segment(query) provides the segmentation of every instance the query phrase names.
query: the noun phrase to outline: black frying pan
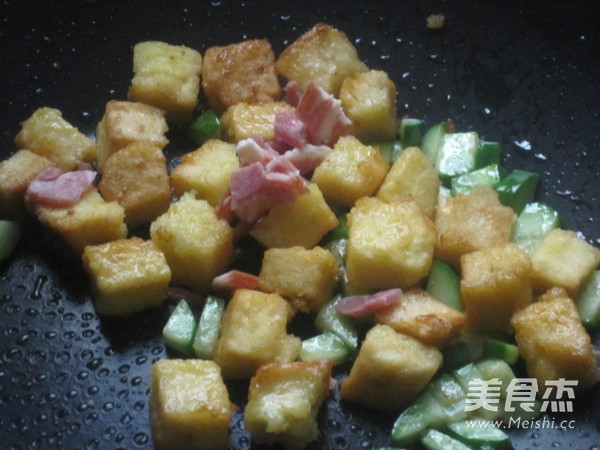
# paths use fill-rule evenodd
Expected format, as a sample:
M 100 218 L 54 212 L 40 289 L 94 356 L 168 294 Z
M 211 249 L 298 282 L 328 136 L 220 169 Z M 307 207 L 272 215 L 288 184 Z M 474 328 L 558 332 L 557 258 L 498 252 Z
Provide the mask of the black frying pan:
M 452 117 L 460 130 L 476 130 L 486 139 L 502 141 L 505 167 L 530 170 L 542 174 L 538 197 L 560 211 L 566 228 L 580 231 L 589 242 L 600 245 L 600 126 L 600 7 L 596 1 L 426 1 L 332 2 L 307 0 L 295 2 L 171 1 L 159 3 L 140 0 L 108 1 L 6 1 L 2 4 L 0 36 L 2 44 L 0 132 L 2 159 L 14 152 L 12 141 L 22 122 L 39 106 L 58 107 L 69 121 L 91 136 L 108 100 L 125 98 L 131 75 L 132 46 L 142 40 L 159 40 L 191 46 L 202 52 L 210 46 L 228 44 L 250 38 L 268 38 L 277 53 L 320 20 L 346 32 L 369 67 L 387 71 L 397 84 L 399 109 L 430 124 Z M 87 282 L 78 262 L 36 226 L 29 224 L 13 258 L 0 266 L 0 448 L 152 448 L 148 422 L 148 386 L 152 361 L 169 356 L 159 333 L 168 313 L 164 309 L 146 312 L 128 320 L 100 320 L 91 304 Z M 396 415 L 377 415 L 338 401 L 334 394 L 326 402 L 319 417 L 322 436 L 311 448 L 351 449 L 390 445 L 390 429 Z M 563 416 L 576 421 L 574 430 L 531 429 L 512 431 L 517 448 L 589 448 L 600 443 L 598 388 L 576 401 L 574 414 Z M 252 447 L 238 413 L 233 422 L 231 445 L 237 449 Z M 194 148 L 192 142 L 174 132 L 167 153 L 171 158 Z M 447 14 L 446 28 L 435 31 L 425 28 L 425 17 L 437 11 Z M 243 405 L 247 389 L 243 382 L 232 385 L 231 400 Z

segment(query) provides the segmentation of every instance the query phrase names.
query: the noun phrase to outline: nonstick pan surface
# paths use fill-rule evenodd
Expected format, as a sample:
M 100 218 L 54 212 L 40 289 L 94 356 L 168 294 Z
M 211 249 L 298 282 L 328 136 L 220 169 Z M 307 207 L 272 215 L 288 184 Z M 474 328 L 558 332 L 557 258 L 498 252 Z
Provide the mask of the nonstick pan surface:
M 1 12 L 0 152 L 3 159 L 15 151 L 13 140 L 22 122 L 39 106 L 59 108 L 67 120 L 91 137 L 109 99 L 125 99 L 132 73 L 132 46 L 143 40 L 158 40 L 190 46 L 202 52 L 212 45 L 223 45 L 253 38 L 269 38 L 276 54 L 319 21 L 326 22 L 346 32 L 368 67 L 387 71 L 397 86 L 400 113 L 423 119 L 428 126 L 452 117 L 460 131 L 476 130 L 482 138 L 503 143 L 503 166 L 534 171 L 542 176 L 536 197 L 558 209 L 566 229 L 578 230 L 586 240 L 600 247 L 600 4 L 594 1 L 380 1 L 376 2 L 278 1 L 73 1 L 4 0 Z M 148 389 L 152 361 L 169 356 L 160 333 L 169 313 L 166 307 L 121 320 L 99 318 L 94 311 L 87 281 L 78 261 L 38 226 L 29 222 L 13 257 L 0 265 L 0 449 L 56 448 L 69 449 L 141 449 L 153 447 L 148 418 Z M 390 430 L 396 415 L 378 415 L 345 403 L 334 392 L 326 401 L 319 416 L 321 436 L 311 449 L 364 449 L 391 445 Z M 574 414 L 554 414 L 554 420 L 572 419 L 573 429 L 532 428 L 511 431 L 516 448 L 598 448 L 600 404 L 597 388 L 576 399 Z M 238 449 L 257 448 L 244 431 L 241 407 L 232 422 L 231 448 Z M 166 152 L 171 161 L 196 147 L 183 133 L 173 129 Z M 432 13 L 445 13 L 447 24 L 442 30 L 426 29 L 425 18 Z M 242 407 L 247 391 L 245 382 L 231 384 L 231 400 Z M 340 379 L 348 368 L 344 366 L 335 372 Z

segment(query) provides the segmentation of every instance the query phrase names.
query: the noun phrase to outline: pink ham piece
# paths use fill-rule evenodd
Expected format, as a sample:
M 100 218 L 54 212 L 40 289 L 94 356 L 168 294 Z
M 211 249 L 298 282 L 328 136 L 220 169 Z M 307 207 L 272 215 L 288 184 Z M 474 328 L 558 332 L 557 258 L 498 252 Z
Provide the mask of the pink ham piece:
M 307 175 L 313 172 L 319 164 L 323 161 L 325 157 L 332 149 L 326 146 L 315 146 L 311 144 L 308 144 L 302 149 L 295 148 L 284 153 L 284 156 L 299 170 L 302 175 Z
M 302 95 L 302 92 L 296 81 L 292 81 L 288 82 L 284 88 L 285 97 L 284 100 L 289 104 L 295 108 L 298 104 Z
M 279 156 L 279 153 L 276 151 L 267 143 L 261 138 L 250 138 L 239 141 L 236 147 L 236 153 L 241 165 L 243 166 L 258 162 L 266 163 Z
M 295 110 L 283 111 L 276 114 L 274 125 L 274 130 L 277 141 L 283 144 L 276 147 L 290 149 L 295 148 L 302 149 L 307 145 L 308 141 L 307 131 L 304 122 L 300 119 Z
M 212 282 L 212 288 L 217 291 L 223 292 L 225 291 L 232 292 L 238 289 L 252 289 L 250 290 L 258 289 L 259 285 L 259 278 L 252 274 L 237 270 L 232 270 L 214 278 Z
M 74 206 L 93 184 L 97 176 L 97 172 L 90 170 L 78 170 L 64 173 L 59 169 L 55 167 L 50 167 L 41 172 L 29 185 L 26 192 L 27 197 L 32 201 L 41 205 L 61 208 Z
M 231 209 L 239 219 L 247 223 L 254 223 L 267 212 L 274 205 L 280 203 L 290 203 L 298 196 L 308 191 L 307 182 L 291 162 L 281 155 L 266 164 L 256 162 L 235 170 L 232 174 L 231 181 L 230 205 Z
M 311 82 L 307 87 L 300 99 L 296 108 L 296 112 L 298 116 L 304 123 L 306 127 L 309 143 L 316 145 L 323 145 L 332 146 L 337 141 L 339 137 L 347 133 L 352 123 L 345 114 L 342 108 L 340 100 L 329 94 L 316 84 Z
M 389 289 L 391 290 L 382 291 L 372 294 L 352 296 L 343 298 L 335 304 L 336 311 L 348 316 L 357 318 L 368 316 L 383 308 L 391 306 L 395 304 L 401 299 L 403 294 L 401 289 Z

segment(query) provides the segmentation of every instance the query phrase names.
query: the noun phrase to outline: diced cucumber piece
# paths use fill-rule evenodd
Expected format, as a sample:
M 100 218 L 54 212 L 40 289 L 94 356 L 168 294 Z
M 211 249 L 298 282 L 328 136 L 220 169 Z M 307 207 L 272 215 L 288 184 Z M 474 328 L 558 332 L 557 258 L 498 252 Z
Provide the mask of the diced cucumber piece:
M 342 268 L 345 263 L 345 259 L 347 239 L 339 239 L 335 240 L 332 240 L 326 243 L 323 247 L 331 252 L 339 267 Z
M 455 439 L 446 434 L 434 429 L 430 429 L 423 437 L 420 442 L 426 448 L 430 450 L 472 450 L 470 447 Z
M 465 409 L 466 403 L 466 393 L 457 381 L 449 374 L 443 374 L 429 383 L 426 390 L 442 409 L 444 413 L 444 417 L 443 424 L 466 418 L 466 413 Z
M 440 123 L 431 127 L 423 136 L 421 143 L 421 148 L 422 150 L 434 167 L 437 165 L 438 155 L 446 133 L 445 123 Z
M 597 270 L 587 279 L 577 297 L 576 302 L 578 312 L 583 324 L 588 330 L 593 331 L 597 329 L 600 324 L 600 270 Z
M 350 350 L 343 340 L 333 333 L 329 332 L 326 332 L 303 341 L 301 350 L 298 358 L 303 361 L 319 360 L 324 359 L 331 361 L 335 365 L 343 363 L 347 361 L 350 354 Z
M 422 126 L 422 121 L 418 119 L 414 118 L 403 118 L 401 121 L 400 128 L 401 148 L 405 149 L 412 146 L 421 146 L 422 134 L 421 128 Z
M 457 382 L 463 389 L 466 394 L 469 390 L 469 385 L 471 380 L 476 379 L 483 379 L 483 375 L 475 363 L 469 363 L 459 368 L 452 372 L 452 375 Z
M 358 334 L 353 322 L 350 318 L 341 314 L 335 309 L 335 304 L 342 298 L 337 296 L 324 306 L 319 312 L 315 320 L 315 324 L 316 328 L 323 332 L 327 331 L 336 334 L 349 347 L 352 352 L 356 351 L 358 347 Z
M 454 196 L 460 193 L 464 194 L 469 192 L 477 185 L 487 185 L 493 188 L 495 188 L 504 176 L 503 169 L 496 164 L 493 164 L 455 177 L 451 178 L 451 195 Z
M 546 204 L 537 202 L 533 202 L 525 205 L 513 225 L 511 239 L 512 242 L 531 255 L 549 231 L 562 225 L 558 212 Z
M 428 392 L 424 392 L 406 409 L 402 412 L 393 425 L 391 439 L 393 444 L 402 446 L 411 444 L 420 439 L 426 432 L 429 427 L 443 425 L 445 421 L 445 414 L 442 408 L 432 397 Z
M 170 316 L 162 332 L 166 346 L 181 353 L 188 355 L 193 353 L 192 343 L 197 326 L 197 322 L 191 309 L 185 300 L 180 300 Z
M 384 141 L 372 142 L 368 145 L 378 147 L 383 158 L 390 164 L 391 164 L 397 159 L 403 148 L 399 140 L 395 140 L 391 141 Z
M 450 189 L 445 186 L 441 185 L 439 189 L 439 197 L 451 197 L 451 193 Z
M 337 214 L 337 217 L 339 222 L 337 226 L 333 229 L 328 232 L 323 239 L 323 242 L 329 242 L 342 239 L 347 239 L 349 230 L 347 223 L 347 215 L 345 211 L 341 213 Z
M 211 110 L 208 110 L 203 113 L 189 125 L 188 133 L 196 143 L 200 145 L 210 139 L 219 139 L 221 136 L 221 128 L 219 119 L 215 113 Z
M 18 222 L 10 220 L 0 220 L 0 263 L 6 259 L 11 255 L 17 244 L 21 235 L 21 224 Z
M 506 395 L 508 386 L 515 377 L 515 375 L 511 367 L 505 361 L 497 359 L 485 359 L 477 363 L 477 367 L 483 375 L 483 380 L 499 379 L 501 383 L 500 394 L 501 399 L 506 397 Z
M 377 447 L 372 450 L 404 450 L 398 447 Z
M 434 259 L 429 275 L 426 286 L 426 291 L 438 300 L 455 309 L 461 311 L 462 309 L 460 298 L 460 281 L 454 270 L 448 265 L 438 259 Z
M 193 341 L 193 351 L 196 357 L 204 359 L 212 359 L 215 346 L 218 339 L 223 315 L 225 307 L 225 301 L 221 298 L 213 296 L 208 296 L 204 306 L 199 320 L 198 325 Z
M 474 361 L 468 344 L 464 341 L 458 341 L 446 347 L 443 351 L 443 371 L 448 372 L 456 370 Z
M 506 433 L 485 421 L 474 420 L 472 421 L 461 421 L 453 423 L 448 426 L 449 435 L 469 446 L 473 448 L 482 448 L 500 450 L 508 450 L 513 448 L 510 438 Z
M 500 163 L 502 151 L 501 145 L 497 142 L 492 142 L 488 141 L 480 140 L 475 160 L 475 166 L 477 169 L 493 164 L 499 165 Z
M 441 147 L 438 152 L 438 158 L 435 166 L 441 178 L 447 180 L 455 176 L 472 171 L 475 167 L 475 157 L 478 147 L 478 136 L 476 132 L 463 132 L 459 133 L 448 133 L 444 135 Z
M 533 201 L 535 191 L 540 178 L 539 174 L 527 171 L 516 169 L 506 176 L 502 180 L 496 187 L 501 203 L 512 208 L 518 214 L 522 211 L 526 204 Z
M 517 346 L 509 343 L 490 338 L 488 338 L 484 341 L 483 358 L 499 359 L 509 364 L 515 364 L 519 357 L 519 350 Z

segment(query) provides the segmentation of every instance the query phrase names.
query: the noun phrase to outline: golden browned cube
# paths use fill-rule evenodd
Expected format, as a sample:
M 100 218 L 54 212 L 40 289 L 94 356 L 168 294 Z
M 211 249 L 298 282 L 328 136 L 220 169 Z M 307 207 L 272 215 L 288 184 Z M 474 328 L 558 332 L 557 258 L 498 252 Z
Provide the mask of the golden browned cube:
M 52 161 L 57 166 L 65 171 L 74 170 L 79 162 L 93 163 L 96 155 L 96 146 L 93 140 L 87 137 L 63 118 L 61 112 L 53 108 L 43 107 L 36 110 L 22 125 L 21 129 L 15 138 L 15 143 L 18 148 L 29 150 Z
M 97 165 L 100 170 L 110 155 L 134 142 L 143 142 L 154 145 L 162 149 L 167 145 L 168 139 L 164 136 L 168 129 L 164 112 L 157 108 L 137 102 L 111 100 L 106 104 L 104 116 L 97 126 L 96 137 L 96 151 Z
M 199 149 L 183 155 L 181 163 L 171 171 L 170 183 L 176 196 L 180 196 L 187 192 L 194 191 L 196 197 L 207 201 L 214 207 L 219 206 L 229 191 L 232 172 L 239 167 L 239 160 L 236 154 L 236 146 L 219 140 L 208 140 Z
M 309 192 L 298 197 L 292 204 L 278 204 L 271 208 L 265 217 L 252 227 L 250 234 L 267 248 L 301 246 L 307 248 L 311 248 L 317 244 L 326 233 L 338 225 L 339 221 L 324 199 L 322 194 L 317 185 L 313 183 L 309 185 Z
M 81 255 L 86 245 L 96 245 L 126 237 L 128 231 L 124 220 L 125 216 L 123 208 L 116 202 L 106 202 L 94 187 L 83 196 L 78 203 L 70 207 L 62 208 L 40 205 L 35 205 L 35 212 L 40 222 L 62 238 L 77 256 Z
M 398 411 L 412 402 L 432 378 L 440 366 L 443 358 L 441 353 L 437 348 L 423 344 L 414 338 L 404 334 L 398 333 L 388 326 L 379 324 L 370 329 L 361 345 L 359 353 L 351 369 L 349 376 L 342 381 L 340 394 L 342 399 L 358 403 L 370 409 L 381 411 Z
M 529 279 L 529 273 L 531 269 L 531 261 L 529 255 L 513 243 L 486 248 L 461 256 L 461 267 L 462 277 L 460 286 L 461 292 L 461 301 L 467 315 L 469 328 L 479 331 L 498 331 L 511 332 L 510 319 L 514 313 L 530 304 L 532 300 L 532 291 Z
M 560 229 L 554 229 L 547 234 L 532 256 L 532 262 L 531 281 L 535 291 L 539 293 L 555 286 L 565 288 L 571 297 L 576 295 L 585 279 L 597 268 L 600 261 L 600 250 L 587 242 L 572 231 Z
M 256 39 L 241 42 L 222 47 L 217 46 L 208 48 L 205 53 L 202 64 L 202 86 L 209 105 L 217 114 L 221 114 L 228 107 L 238 103 L 258 103 L 271 102 L 279 99 L 282 91 L 275 70 L 275 58 L 270 42 L 263 39 Z
M 260 272 L 260 289 L 267 292 L 274 292 L 289 300 L 296 310 L 307 312 L 318 312 L 324 304 L 330 300 L 335 290 L 339 268 L 331 252 L 319 246 L 308 249 L 302 247 L 272 248 L 265 251 Z
M 535 302 L 514 314 L 511 323 L 515 331 L 515 337 L 521 355 L 526 362 L 528 375 L 537 379 L 540 386 L 551 380 L 555 381 L 561 379 L 578 381 L 576 391 L 583 391 L 597 382 L 600 378 L 596 358 L 596 352 L 592 344 L 591 339 L 582 324 L 574 302 L 563 288 L 552 288 L 543 295 Z
M 167 292 L 171 276 L 171 272 L 168 266 L 164 255 L 152 241 L 146 241 L 136 237 L 128 239 L 120 239 L 99 245 L 88 246 L 84 249 L 83 258 L 83 264 L 91 279 L 96 310 L 99 314 L 109 316 L 122 316 L 160 305 L 167 296 Z
M 410 198 L 415 201 L 427 216 L 434 219 L 441 181 L 436 170 L 419 147 L 410 147 L 403 150 L 391 167 L 377 193 L 377 197 L 386 202 L 391 202 Z
M 167 119 L 179 124 L 189 121 L 197 105 L 200 92 L 200 76 L 202 61 L 201 55 L 197 51 L 185 46 L 179 46 L 157 41 L 149 41 L 136 44 L 133 50 L 133 70 L 134 74 L 128 93 L 128 100 L 144 103 L 161 109 L 165 111 Z
M 501 204 L 498 198 L 498 194 L 489 186 L 477 186 L 468 194 L 459 194 L 455 197 L 440 196 L 436 211 L 435 222 L 437 230 L 436 257 L 452 265 L 456 268 L 460 267 L 460 257 L 464 254 L 485 248 L 504 244 L 509 242 L 515 215 L 512 209 Z
M 395 288 L 406 288 L 411 287 L 427 276 L 432 264 L 436 236 L 433 223 L 413 201 L 390 203 L 386 203 L 373 197 L 366 197 L 359 200 L 348 215 L 349 236 L 347 244 L 346 269 L 349 285 L 357 289 L 374 291 Z
M 20 149 L 8 158 L 0 162 L 0 218 L 15 219 L 21 218 L 25 214 L 24 199 L 25 193 L 30 182 L 43 170 L 53 165 L 49 159 L 25 149 Z
M 371 70 L 366 72 L 358 72 L 344 79 L 339 95 L 345 113 L 352 123 L 349 133 L 364 142 L 375 140 L 394 140 L 397 136 L 397 129 L 396 86 L 384 71 Z
M 350 136 L 340 138 L 319 166 L 315 170 L 311 180 L 319 186 L 327 202 L 351 208 L 359 198 L 375 194 L 387 174 L 389 167 L 377 147 L 365 145 L 355 138 Z
M 292 111 L 295 109 L 290 105 L 283 102 L 267 102 L 258 104 L 238 103 L 229 107 L 221 117 L 222 132 L 226 140 L 236 143 L 244 139 L 255 137 L 262 137 L 266 142 L 275 139 L 274 121 L 277 113 L 287 111 Z
M 209 290 L 213 278 L 224 271 L 234 259 L 233 236 L 233 230 L 226 221 L 217 217 L 212 206 L 204 200 L 195 199 L 192 193 L 186 193 L 176 202 L 172 204 L 166 212 L 153 221 L 150 227 L 151 238 L 164 253 L 172 272 L 172 284 L 188 287 L 199 293 L 205 293 Z
M 106 201 L 116 201 L 125 209 L 125 220 L 129 228 L 134 228 L 140 225 L 150 222 L 168 209 L 171 201 L 171 194 L 166 159 L 159 147 L 143 142 L 137 142 L 131 144 L 110 156 L 103 167 L 102 179 L 97 187 Z
M 225 450 L 229 448 L 229 426 L 236 407 L 231 402 L 219 368 L 213 361 L 194 359 L 183 360 L 177 359 L 162 359 L 153 364 L 149 407 L 151 428 L 155 449 L 160 450 Z
M 442 348 L 458 335 L 462 330 L 467 321 L 467 317 L 464 313 L 451 308 L 419 288 L 412 288 L 403 292 L 402 298 L 393 306 L 379 310 L 375 315 L 376 323 L 387 325 L 396 331 L 413 337 L 423 343 L 429 345 Z
M 297 362 L 282 364 L 269 364 L 260 368 L 250 382 L 248 397 L 244 418 L 246 428 L 256 443 L 269 445 L 280 444 L 287 449 L 302 449 L 318 438 L 319 432 L 316 417 L 323 402 L 329 391 L 332 367 L 332 363 L 326 360 L 305 362 Z
M 342 82 L 347 77 L 357 72 L 365 72 L 368 68 L 359 58 L 356 49 L 345 34 L 341 31 L 324 23 L 318 23 L 312 29 L 305 33 L 285 49 L 278 57 L 275 67 L 278 74 L 288 80 L 295 80 L 303 90 L 312 81 L 316 83 L 329 93 L 338 96 Z
M 287 333 L 287 325 L 293 314 L 293 310 L 290 304 L 279 295 L 244 289 L 237 289 L 228 304 L 223 317 L 220 336 L 214 352 L 214 360 L 221 368 L 224 378 L 229 379 L 238 379 L 251 378 L 260 366 L 270 363 L 286 363 L 294 361 L 298 355 L 301 347 L 301 339 Z

